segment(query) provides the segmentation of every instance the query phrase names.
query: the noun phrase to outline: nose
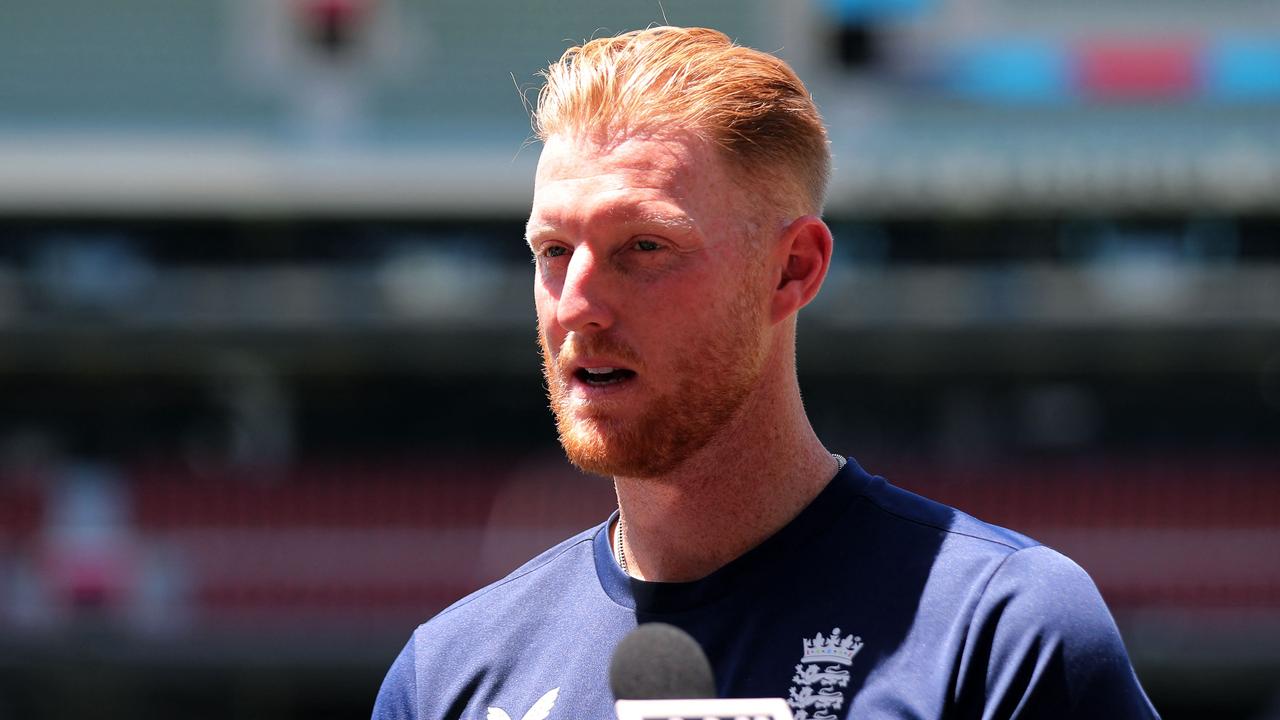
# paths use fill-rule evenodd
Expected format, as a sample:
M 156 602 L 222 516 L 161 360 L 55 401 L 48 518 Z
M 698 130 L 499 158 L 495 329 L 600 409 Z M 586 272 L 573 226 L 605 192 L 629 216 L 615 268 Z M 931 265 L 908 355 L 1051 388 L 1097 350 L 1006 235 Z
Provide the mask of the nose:
M 567 331 L 583 333 L 599 332 L 613 325 L 613 316 L 607 297 L 609 288 L 607 269 L 588 247 L 584 245 L 574 250 L 569 260 L 556 311 L 557 322 Z

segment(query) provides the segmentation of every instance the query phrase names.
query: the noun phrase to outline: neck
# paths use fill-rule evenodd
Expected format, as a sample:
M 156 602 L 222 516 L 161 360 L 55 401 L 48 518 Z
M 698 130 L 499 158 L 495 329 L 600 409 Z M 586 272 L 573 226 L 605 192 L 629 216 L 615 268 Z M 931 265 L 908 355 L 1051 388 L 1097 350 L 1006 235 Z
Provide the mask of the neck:
M 658 478 L 614 478 L 624 530 L 624 542 L 628 573 L 639 579 L 669 582 L 691 581 L 702 578 L 754 547 L 789 523 L 825 486 L 837 471 L 837 462 L 817 438 L 804 413 L 793 369 L 786 382 L 763 381 L 733 420 L 707 445 L 671 474 Z

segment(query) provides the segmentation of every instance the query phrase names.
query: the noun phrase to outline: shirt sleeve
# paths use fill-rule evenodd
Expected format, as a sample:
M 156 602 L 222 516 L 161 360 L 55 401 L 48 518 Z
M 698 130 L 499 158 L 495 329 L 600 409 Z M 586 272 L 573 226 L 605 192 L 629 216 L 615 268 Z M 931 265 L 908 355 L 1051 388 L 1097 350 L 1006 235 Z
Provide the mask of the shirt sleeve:
M 1142 690 L 1113 619 L 1094 583 L 1080 566 L 1049 548 L 1037 546 L 1013 552 L 994 574 L 981 597 L 967 635 L 956 689 L 958 706 L 971 710 L 961 715 L 986 720 L 1014 720 L 1097 717 L 1118 720 L 1158 718 L 1158 714 Z
M 416 683 L 414 641 L 412 637 L 394 661 L 383 681 L 376 699 L 372 713 L 372 720 L 417 720 L 416 701 Z

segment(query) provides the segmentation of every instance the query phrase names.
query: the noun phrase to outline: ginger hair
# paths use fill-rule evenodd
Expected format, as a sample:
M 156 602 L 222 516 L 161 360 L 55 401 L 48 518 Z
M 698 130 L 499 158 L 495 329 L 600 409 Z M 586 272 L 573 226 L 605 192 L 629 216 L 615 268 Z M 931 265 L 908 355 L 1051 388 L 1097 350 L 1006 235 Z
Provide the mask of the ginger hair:
M 533 117 L 534 132 L 542 142 L 558 134 L 606 143 L 637 135 L 684 131 L 712 144 L 760 190 L 761 199 L 785 212 L 821 213 L 831 164 L 826 131 L 819 113 L 804 84 L 785 62 L 770 54 L 734 44 L 726 35 L 713 29 L 660 26 L 598 39 L 571 48 L 541 74 L 545 81 L 539 93 Z

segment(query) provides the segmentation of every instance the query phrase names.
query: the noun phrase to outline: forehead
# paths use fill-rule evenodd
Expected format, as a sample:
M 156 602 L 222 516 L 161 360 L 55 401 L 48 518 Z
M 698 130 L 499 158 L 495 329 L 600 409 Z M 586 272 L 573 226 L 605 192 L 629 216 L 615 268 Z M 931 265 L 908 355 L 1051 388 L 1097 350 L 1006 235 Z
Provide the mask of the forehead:
M 670 135 L 627 138 L 617 142 L 604 143 L 571 136 L 553 136 L 547 140 L 538 164 L 530 227 L 546 225 L 556 227 L 594 220 L 639 215 L 660 219 L 665 217 L 677 222 L 681 216 L 699 224 L 711 221 L 715 216 L 732 210 L 736 194 L 723 161 L 709 145 L 691 136 Z

